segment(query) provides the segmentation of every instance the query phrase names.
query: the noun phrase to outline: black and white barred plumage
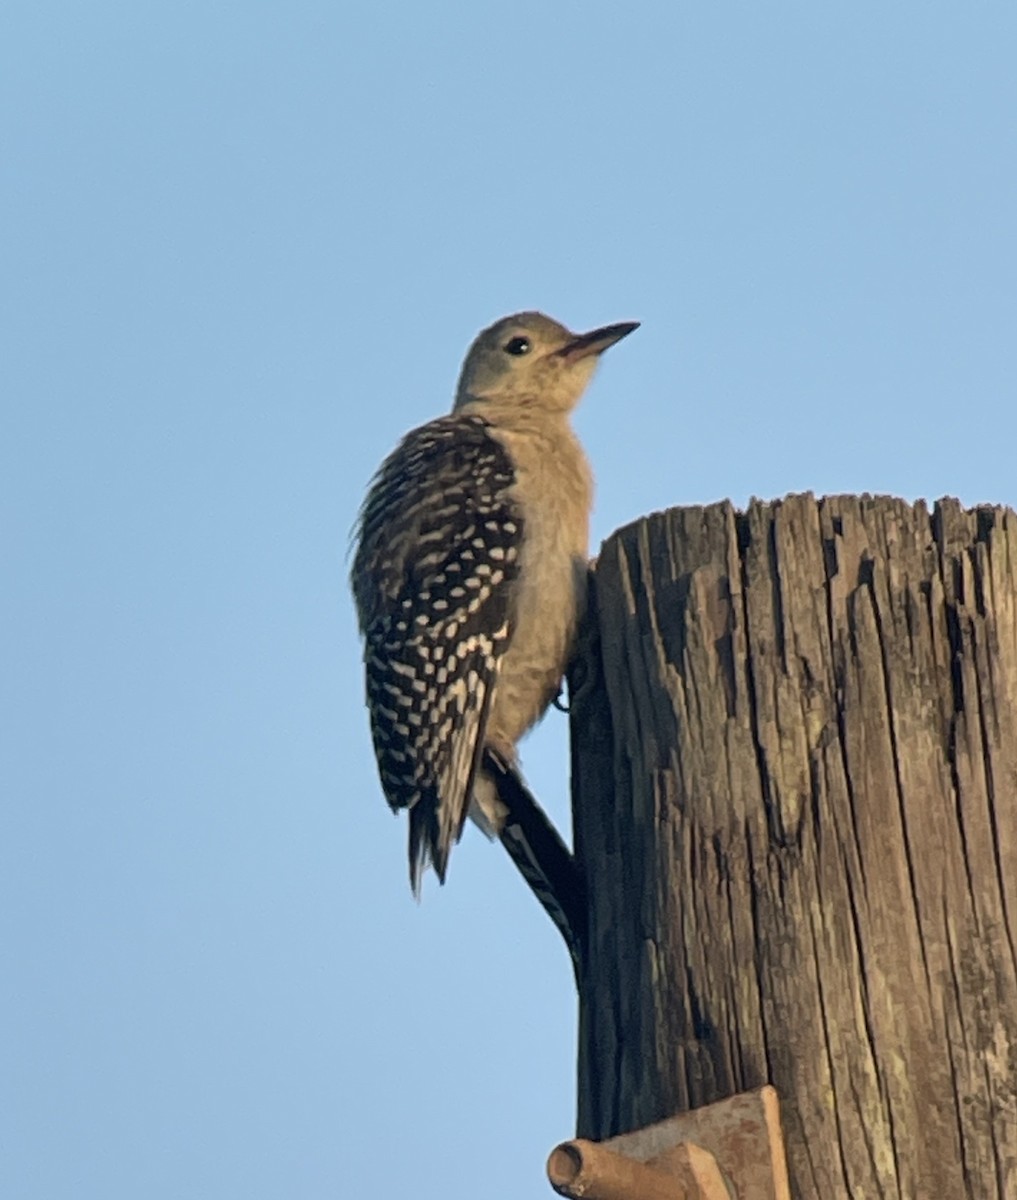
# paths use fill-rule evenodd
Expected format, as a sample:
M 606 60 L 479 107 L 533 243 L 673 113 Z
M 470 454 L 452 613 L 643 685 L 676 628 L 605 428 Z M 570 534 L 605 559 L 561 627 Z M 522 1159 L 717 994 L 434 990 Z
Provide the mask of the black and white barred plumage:
M 498 678 L 499 664 L 513 634 L 513 584 L 518 576 L 524 517 L 510 494 L 516 477 L 505 448 L 488 433 L 488 422 L 478 416 L 452 413 L 410 432 L 380 467 L 361 510 L 357 549 L 351 575 L 365 649 L 367 700 L 382 787 L 392 810 L 409 809 L 409 878 L 416 893 L 428 861 L 444 881 L 450 850 L 462 833 L 484 745 L 485 728 Z

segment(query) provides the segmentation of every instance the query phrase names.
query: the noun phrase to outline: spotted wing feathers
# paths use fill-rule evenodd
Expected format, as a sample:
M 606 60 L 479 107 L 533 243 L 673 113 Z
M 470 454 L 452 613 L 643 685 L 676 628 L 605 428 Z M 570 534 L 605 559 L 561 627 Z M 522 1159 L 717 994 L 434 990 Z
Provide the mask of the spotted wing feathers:
M 481 418 L 452 415 L 412 431 L 380 468 L 362 508 L 352 582 L 365 644 L 367 700 L 382 787 L 391 808 L 410 810 L 410 880 L 416 892 L 428 861 L 444 881 L 450 849 L 461 835 L 484 742 L 485 726 L 497 683 L 499 664 L 512 636 L 513 600 L 523 522 L 509 492 L 515 480 L 511 462 Z

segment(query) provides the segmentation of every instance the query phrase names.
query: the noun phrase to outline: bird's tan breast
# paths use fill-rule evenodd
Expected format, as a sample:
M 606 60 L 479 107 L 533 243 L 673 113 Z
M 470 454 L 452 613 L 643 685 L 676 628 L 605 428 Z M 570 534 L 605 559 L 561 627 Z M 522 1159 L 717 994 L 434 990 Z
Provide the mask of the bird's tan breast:
M 524 534 L 520 562 L 520 581 L 514 605 L 514 630 L 500 670 L 489 731 L 500 739 L 514 743 L 543 713 L 557 693 L 571 650 L 585 595 L 589 520 L 593 487 L 589 463 L 570 428 L 563 420 L 560 428 L 548 430 L 497 431 L 509 450 L 516 470 L 515 498 L 522 509 Z

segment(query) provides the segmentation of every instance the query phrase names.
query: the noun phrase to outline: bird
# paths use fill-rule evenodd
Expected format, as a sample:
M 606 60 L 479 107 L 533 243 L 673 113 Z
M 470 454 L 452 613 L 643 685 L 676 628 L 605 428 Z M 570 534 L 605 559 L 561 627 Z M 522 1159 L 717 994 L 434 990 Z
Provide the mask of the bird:
M 579 335 L 539 311 L 504 316 L 477 335 L 463 362 L 451 411 L 408 432 L 374 475 L 358 515 L 350 582 L 364 646 L 366 700 L 382 789 L 392 811 L 409 810 L 409 883 L 419 898 L 423 872 L 430 865 L 444 884 L 451 850 L 461 837 L 468 813 L 488 837 L 501 835 L 507 812 L 484 760 L 485 751 L 514 768 L 518 743 L 559 695 L 585 603 L 593 472 L 569 421 L 604 352 L 638 327 L 638 322 L 619 322 Z

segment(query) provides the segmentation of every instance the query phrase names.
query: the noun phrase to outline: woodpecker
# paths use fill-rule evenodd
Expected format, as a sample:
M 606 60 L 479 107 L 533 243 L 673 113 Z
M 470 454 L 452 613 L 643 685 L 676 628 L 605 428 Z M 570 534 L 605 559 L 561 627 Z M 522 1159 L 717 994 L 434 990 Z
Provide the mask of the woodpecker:
M 516 745 L 559 694 L 585 600 L 589 516 L 593 489 L 590 466 L 570 424 L 570 415 L 590 380 L 602 352 L 639 327 L 637 322 L 614 323 L 578 336 L 540 312 L 526 312 L 503 318 L 479 334 L 463 362 L 452 411 L 409 432 L 377 470 L 359 514 L 351 583 L 364 645 L 367 703 L 382 789 L 392 810 L 408 809 L 410 882 L 417 895 L 428 863 L 444 883 L 451 848 L 460 837 L 468 813 L 489 836 L 500 836 L 507 813 L 483 760 L 485 748 L 509 765 L 516 764 Z

